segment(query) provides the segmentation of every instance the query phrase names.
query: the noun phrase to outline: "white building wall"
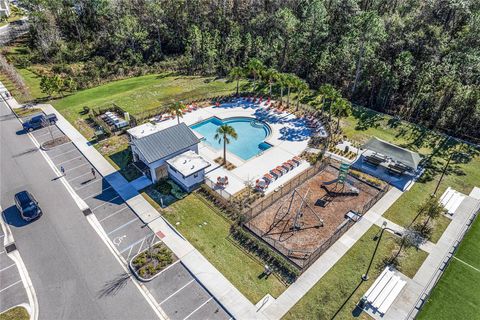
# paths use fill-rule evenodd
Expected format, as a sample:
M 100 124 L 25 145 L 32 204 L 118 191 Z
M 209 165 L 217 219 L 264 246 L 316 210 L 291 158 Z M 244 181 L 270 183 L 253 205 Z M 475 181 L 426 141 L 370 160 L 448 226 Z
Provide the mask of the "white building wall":
M 191 188 L 204 181 L 205 175 L 205 169 L 203 169 L 196 173 L 189 176 L 185 177 L 177 171 L 169 166 L 168 167 L 168 171 L 170 178 L 171 178 L 187 191 L 191 191 Z
M 146 161 L 145 157 L 139 152 L 138 151 L 134 145 L 131 146 L 132 150 L 132 152 L 134 155 L 134 160 L 136 156 L 150 168 L 151 178 L 152 176 L 152 181 L 156 182 L 158 179 L 156 175 L 155 169 L 163 165 L 164 165 L 167 160 L 187 151 L 191 150 L 197 153 L 198 153 L 198 144 L 187 148 L 183 149 L 164 158 L 156 161 L 150 164 Z

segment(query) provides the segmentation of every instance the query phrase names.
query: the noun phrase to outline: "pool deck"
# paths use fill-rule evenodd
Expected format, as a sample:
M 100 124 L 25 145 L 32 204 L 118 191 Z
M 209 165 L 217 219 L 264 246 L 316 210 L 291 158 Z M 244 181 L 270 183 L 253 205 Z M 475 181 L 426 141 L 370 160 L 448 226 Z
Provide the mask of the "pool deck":
M 212 166 L 207 171 L 207 178 L 214 183 L 219 175 L 229 177 L 229 183 L 223 190 L 230 195 L 234 195 L 245 187 L 247 181 L 254 181 L 286 161 L 300 154 L 308 147 L 308 143 L 311 133 L 303 119 L 298 118 L 294 115 L 286 112 L 277 112 L 266 108 L 265 103 L 259 104 L 249 103 L 242 99 L 238 99 L 231 102 L 222 104 L 218 107 L 212 106 L 203 108 L 184 114 L 180 120 L 189 126 L 215 116 L 220 119 L 235 117 L 247 117 L 256 118 L 265 122 L 271 127 L 271 135 L 264 140 L 273 146 L 253 158 L 246 161 L 229 152 L 227 147 L 227 160 L 237 166 L 233 171 L 227 171 L 212 160 L 223 156 L 223 151 L 212 148 L 202 142 L 199 147 L 199 154 L 211 162 Z M 267 189 L 267 193 L 271 192 L 289 180 L 309 167 L 308 163 L 304 162 L 300 166 L 289 172 L 276 181 Z M 161 130 L 177 124 L 177 118 L 156 123 L 154 130 Z M 152 130 L 152 125 L 150 124 L 144 127 Z

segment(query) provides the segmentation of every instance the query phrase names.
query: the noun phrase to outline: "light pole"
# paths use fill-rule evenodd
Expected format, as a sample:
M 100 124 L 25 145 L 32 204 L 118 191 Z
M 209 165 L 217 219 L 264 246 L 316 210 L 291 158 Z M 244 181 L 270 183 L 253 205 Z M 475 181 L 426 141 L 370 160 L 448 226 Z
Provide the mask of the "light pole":
M 395 235 L 402 236 L 402 234 L 392 229 L 387 227 L 387 221 L 382 222 L 382 228 L 379 236 L 378 233 L 374 236 L 373 240 L 378 242 L 377 243 L 372 256 L 366 271 L 361 277 L 362 281 L 366 281 L 369 279 L 368 274 L 369 272 L 375 256 L 385 230 L 388 230 L 394 233 Z

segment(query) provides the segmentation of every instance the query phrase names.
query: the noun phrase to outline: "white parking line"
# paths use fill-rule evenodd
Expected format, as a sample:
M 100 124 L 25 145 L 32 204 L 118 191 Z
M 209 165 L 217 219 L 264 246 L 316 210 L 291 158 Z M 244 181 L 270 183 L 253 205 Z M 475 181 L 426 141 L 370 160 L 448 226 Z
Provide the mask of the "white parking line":
M 0 269 L 0 272 L 4 272 L 3 271 L 8 269 L 15 265 L 15 263 L 14 263 L 10 265 L 9 266 L 2 269 Z
M 123 249 L 123 250 L 119 252 L 122 253 L 123 253 L 129 249 L 134 247 L 136 245 L 141 242 L 143 246 L 143 243 L 148 236 L 145 237 L 133 243 L 127 247 Z
M 107 235 L 109 235 L 119 230 L 132 223 L 133 223 L 133 222 L 138 220 L 139 219 L 135 218 L 133 219 L 119 227 L 107 233 Z
M 97 182 L 101 182 L 103 180 L 101 179 L 93 179 L 93 181 L 89 181 L 84 185 L 78 188 L 74 188 L 75 191 L 78 191 L 82 189 L 92 185 Z
M 65 152 L 63 152 L 52 157 L 53 156 L 49 156 L 51 160 L 52 160 L 58 157 L 69 153 L 73 151 L 75 151 L 78 149 L 74 148 L 73 149 Z
M 22 280 L 20 280 L 6 287 L 1 290 L 0 289 L 0 293 L 17 284 L 22 282 Z
M 83 164 L 69 169 L 65 171 L 67 172 L 71 171 L 86 165 L 89 165 L 89 163 L 87 162 Z
M 69 180 L 67 176 L 67 181 L 70 182 L 79 178 L 88 174 L 92 175 L 91 174 L 90 170 L 89 172 L 87 172 L 78 176 L 76 176 L 76 177 Z
M 71 159 L 58 163 L 57 165 L 62 165 L 69 162 L 73 160 L 80 159 L 82 159 L 81 155 L 80 157 L 75 157 Z
M 116 196 L 113 198 L 106 201 L 100 205 L 99 205 L 96 207 L 92 209 L 91 210 L 93 211 L 103 206 L 116 199 L 120 197 L 118 194 L 117 196 Z
M 159 303 L 160 305 L 164 303 L 174 296 L 179 292 L 189 285 L 190 284 L 196 280 L 194 279 L 192 279 L 183 286 L 176 291 L 170 295 L 165 299 Z
M 50 132 L 48 132 L 48 129 L 46 133 L 42 133 L 41 135 L 37 135 L 33 134 L 35 138 L 39 138 L 47 135 L 50 135 Z M 55 135 L 55 133 L 60 132 L 60 130 L 52 130 L 52 134 Z M 63 136 L 63 133 L 62 134 Z
M 86 197 L 83 197 L 84 200 L 88 199 L 95 196 L 100 195 L 105 191 L 113 188 L 110 186 L 104 189 L 102 189 L 100 193 L 98 191 L 93 194 L 90 195 Z
M 125 209 L 129 208 L 127 207 L 129 206 L 126 206 L 122 207 L 122 208 L 107 216 L 100 220 L 98 221 L 101 222 L 117 214 Z
M 197 311 L 210 301 L 212 300 L 212 297 L 210 297 L 210 298 L 197 308 L 193 311 L 186 317 L 185 316 L 184 320 L 188 319 L 191 316 Z
M 6 253 L 5 252 L 5 251 L 1 251 L 0 254 Z

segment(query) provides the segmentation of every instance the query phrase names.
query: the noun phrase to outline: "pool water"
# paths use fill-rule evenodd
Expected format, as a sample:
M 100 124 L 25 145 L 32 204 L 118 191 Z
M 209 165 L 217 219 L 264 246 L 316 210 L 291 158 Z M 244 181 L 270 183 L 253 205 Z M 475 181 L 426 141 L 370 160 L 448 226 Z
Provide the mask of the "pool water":
M 227 151 L 232 153 L 244 160 L 247 160 L 259 154 L 272 146 L 264 141 L 270 134 L 270 127 L 266 124 L 253 118 L 241 117 L 230 118 L 222 120 L 215 117 L 213 117 L 193 125 L 190 128 L 203 136 L 205 143 L 218 150 L 223 150 L 223 140 L 220 142 L 214 138 L 217 128 L 223 124 L 227 124 L 233 127 L 238 135 L 237 139 L 230 138 L 230 142 L 227 146 Z

